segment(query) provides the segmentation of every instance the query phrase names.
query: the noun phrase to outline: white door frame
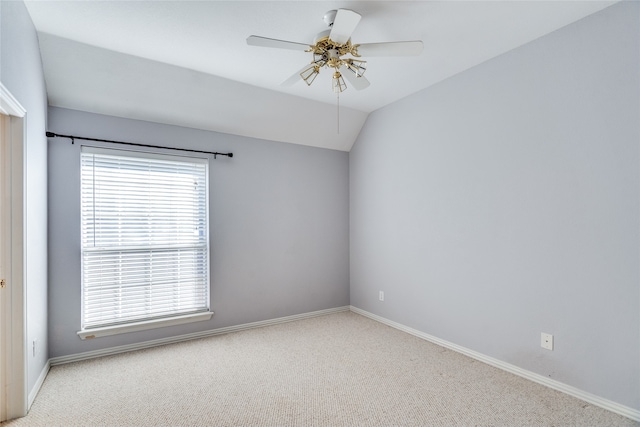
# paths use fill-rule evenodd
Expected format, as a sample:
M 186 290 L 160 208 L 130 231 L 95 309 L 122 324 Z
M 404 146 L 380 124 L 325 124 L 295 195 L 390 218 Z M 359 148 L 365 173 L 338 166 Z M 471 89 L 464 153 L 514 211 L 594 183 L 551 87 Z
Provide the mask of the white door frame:
M 26 415 L 28 402 L 27 381 L 26 321 L 25 274 L 25 227 L 24 223 L 25 199 L 24 153 L 26 145 L 26 111 L 0 81 L 0 118 L 3 122 L 0 138 L 0 234 L 2 238 L 0 252 L 0 271 L 6 283 L 6 287 L 0 290 L 0 408 L 0 416 L 10 419 Z

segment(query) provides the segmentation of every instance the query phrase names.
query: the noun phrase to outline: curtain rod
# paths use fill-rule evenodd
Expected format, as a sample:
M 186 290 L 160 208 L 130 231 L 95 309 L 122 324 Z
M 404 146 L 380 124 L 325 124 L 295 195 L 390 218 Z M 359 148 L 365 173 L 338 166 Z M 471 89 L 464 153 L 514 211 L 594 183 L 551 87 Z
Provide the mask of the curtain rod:
M 111 140 L 84 137 L 69 135 L 57 134 L 53 132 L 46 131 L 46 136 L 56 138 L 70 138 L 73 145 L 76 139 L 81 140 L 104 142 L 127 145 L 146 147 L 155 148 L 176 150 L 200 153 L 209 154 L 213 154 L 215 160 L 217 157 L 217 155 L 233 157 L 233 153 L 225 153 L 205 151 L 189 149 L 167 147 L 155 145 L 144 144 Z

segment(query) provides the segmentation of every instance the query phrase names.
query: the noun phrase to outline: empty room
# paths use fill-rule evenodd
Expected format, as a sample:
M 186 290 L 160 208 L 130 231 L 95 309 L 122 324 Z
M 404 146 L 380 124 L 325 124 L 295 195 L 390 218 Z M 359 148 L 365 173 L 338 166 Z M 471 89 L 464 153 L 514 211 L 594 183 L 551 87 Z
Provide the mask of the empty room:
M 0 0 L 0 424 L 10 426 L 541 426 L 640 426 L 640 1 L 68 1 Z

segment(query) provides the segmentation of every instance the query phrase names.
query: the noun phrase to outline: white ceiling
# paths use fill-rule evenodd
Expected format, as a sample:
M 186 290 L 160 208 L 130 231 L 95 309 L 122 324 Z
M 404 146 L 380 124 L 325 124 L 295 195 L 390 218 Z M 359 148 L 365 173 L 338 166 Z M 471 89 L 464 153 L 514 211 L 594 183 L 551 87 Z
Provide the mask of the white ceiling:
M 266 139 L 349 151 L 369 113 L 391 103 L 611 5 L 616 1 L 225 1 L 27 1 L 26 5 L 39 34 L 45 77 L 50 105 Z M 337 100 L 330 87 L 331 71 L 324 69 L 310 88 L 301 81 L 290 88 L 279 85 L 311 60 L 311 53 L 247 46 L 246 37 L 253 35 L 311 44 L 316 34 L 328 28 L 322 19 L 327 10 L 347 7 L 361 14 L 363 18 L 351 37 L 354 43 L 414 40 L 424 40 L 424 51 L 420 56 L 404 58 L 368 58 L 367 76 L 372 86 L 360 91 L 350 88 L 340 95 L 338 116 Z

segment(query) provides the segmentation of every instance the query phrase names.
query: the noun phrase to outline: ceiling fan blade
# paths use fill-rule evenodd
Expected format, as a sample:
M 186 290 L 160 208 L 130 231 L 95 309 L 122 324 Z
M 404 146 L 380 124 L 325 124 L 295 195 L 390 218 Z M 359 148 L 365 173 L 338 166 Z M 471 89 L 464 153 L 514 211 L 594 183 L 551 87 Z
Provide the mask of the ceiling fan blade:
M 423 49 L 423 41 L 416 41 L 391 42 L 379 43 L 370 43 L 357 45 L 357 54 L 363 57 L 388 56 L 412 56 L 419 55 Z
M 344 76 L 352 87 L 357 90 L 361 90 L 367 88 L 371 83 L 363 76 L 358 77 L 358 76 L 346 67 L 342 66 L 339 70 L 342 76 Z
M 336 14 L 332 28 L 329 37 L 329 39 L 336 43 L 341 45 L 346 43 L 350 38 L 353 32 L 361 19 L 361 15 L 351 10 L 345 9 L 339 9 Z
M 307 51 L 312 47 L 308 44 L 279 40 L 252 35 L 247 38 L 247 44 L 253 46 L 254 46 L 285 49 L 301 51 Z

